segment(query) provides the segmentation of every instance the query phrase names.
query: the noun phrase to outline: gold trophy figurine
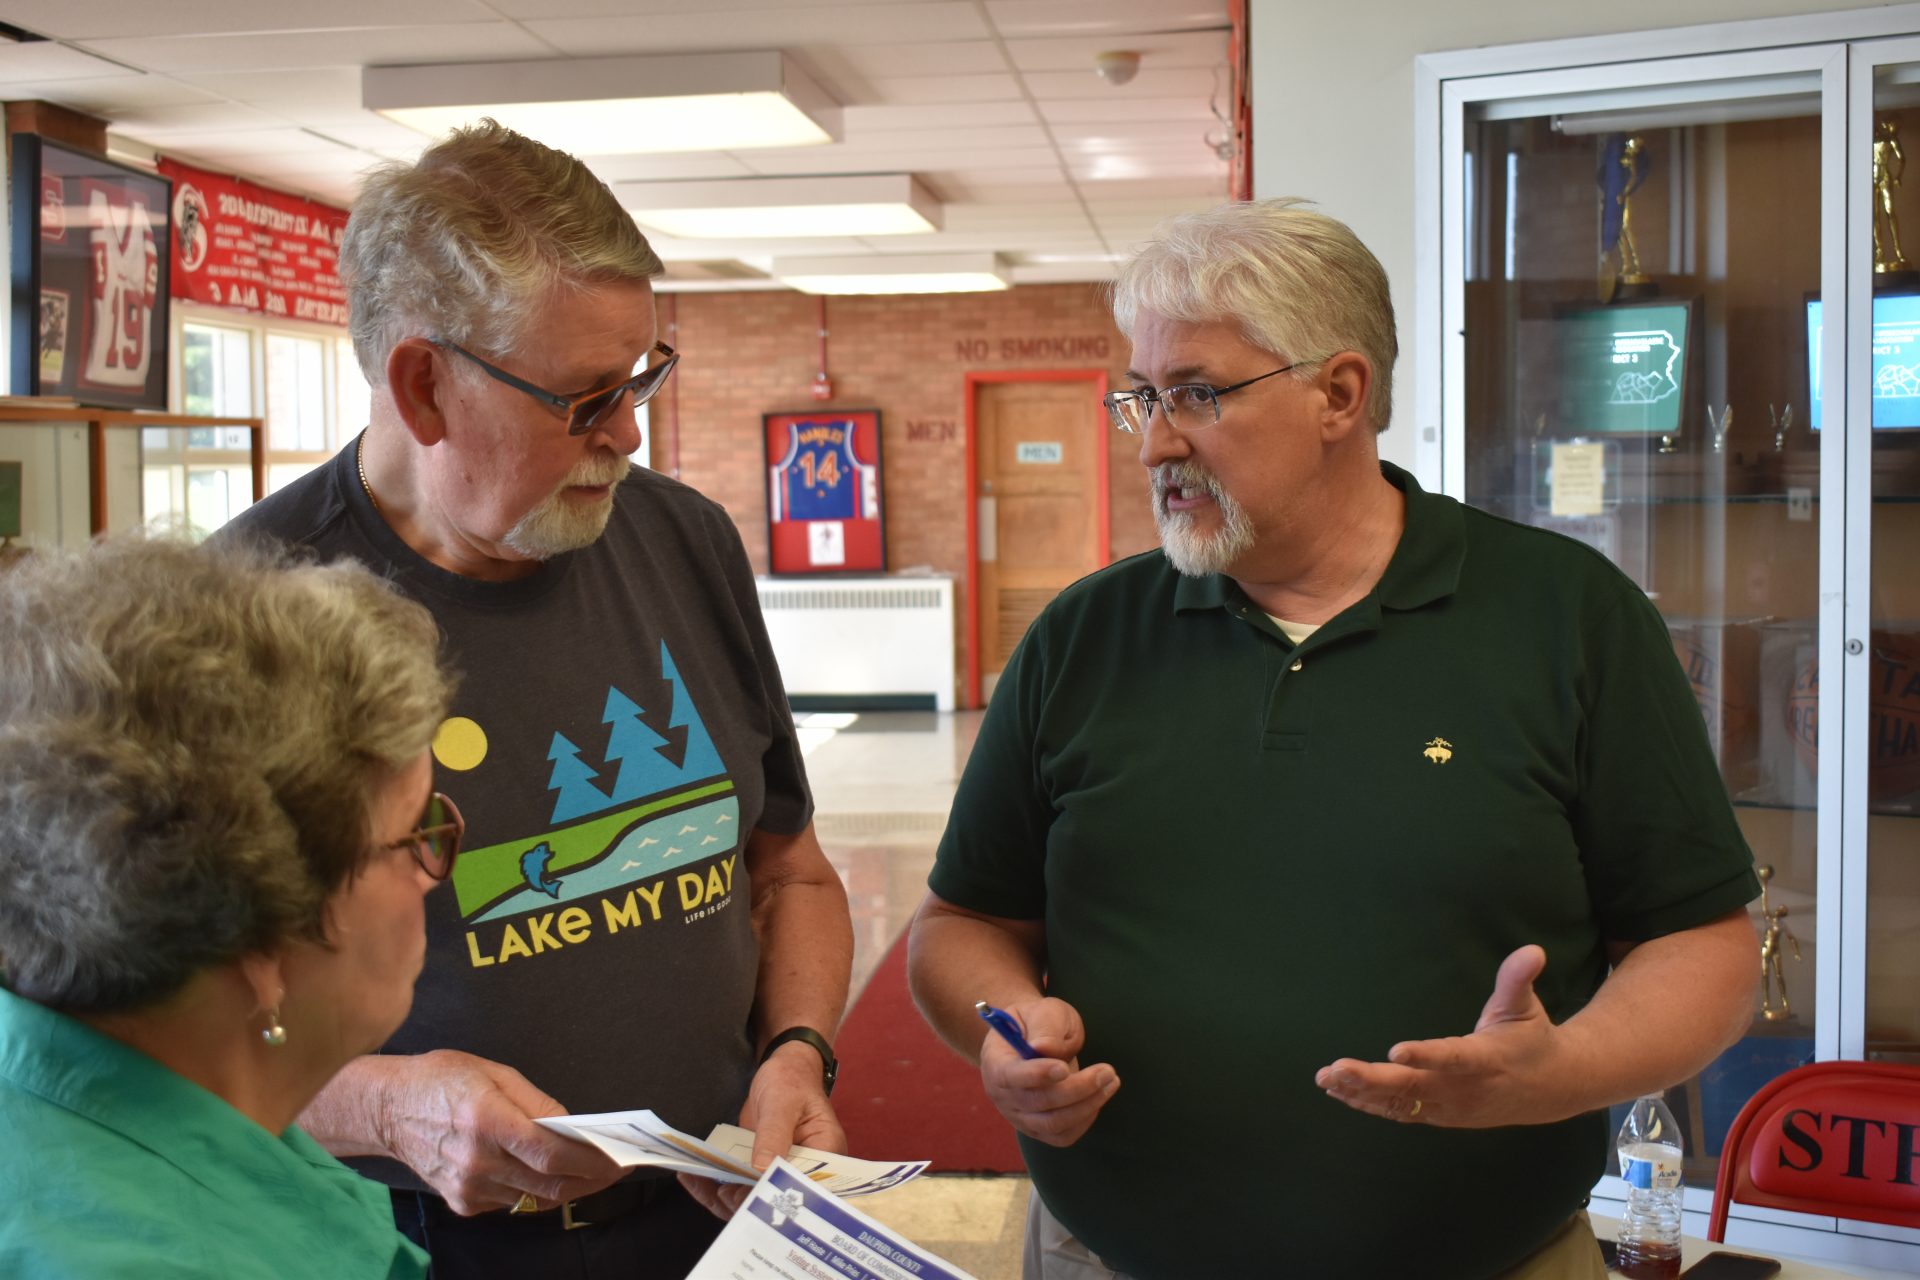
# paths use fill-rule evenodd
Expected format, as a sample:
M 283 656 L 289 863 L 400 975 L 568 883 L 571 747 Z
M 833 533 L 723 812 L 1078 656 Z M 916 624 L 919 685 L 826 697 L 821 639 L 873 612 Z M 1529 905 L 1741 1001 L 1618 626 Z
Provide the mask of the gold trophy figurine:
M 1904 156 L 1897 137 L 1898 129 L 1894 120 L 1882 119 L 1876 123 L 1872 157 L 1872 179 L 1875 196 L 1873 226 L 1874 272 L 1880 275 L 1914 270 L 1913 264 L 1905 258 L 1899 243 L 1894 205 L 1895 193 L 1902 180 Z
M 1778 1021 L 1790 1016 L 1786 984 L 1782 967 L 1781 944 L 1783 938 L 1792 948 L 1796 961 L 1802 959 L 1797 939 L 1783 922 L 1790 910 L 1784 905 L 1770 908 L 1768 904 L 1769 883 L 1774 873 L 1772 866 L 1762 866 L 1755 869 L 1762 886 L 1760 913 L 1765 926 L 1760 949 L 1762 997 L 1762 1017 L 1767 1021 Z M 1772 993 L 1777 985 L 1779 1000 L 1777 1010 L 1772 1003 Z
M 1646 285 L 1649 281 L 1642 269 L 1634 239 L 1631 218 L 1631 198 L 1646 181 L 1645 139 L 1636 134 L 1626 138 L 1619 164 L 1627 172 L 1617 198 L 1621 209 L 1620 218 L 1619 251 L 1621 268 L 1620 283 L 1631 286 Z
M 1601 195 L 1600 223 L 1599 298 L 1604 305 L 1620 298 L 1646 297 L 1657 293 L 1657 286 L 1646 274 L 1638 254 L 1632 217 L 1632 198 L 1646 184 L 1653 166 L 1653 157 L 1645 138 L 1638 134 L 1613 133 L 1601 143 L 1596 179 Z

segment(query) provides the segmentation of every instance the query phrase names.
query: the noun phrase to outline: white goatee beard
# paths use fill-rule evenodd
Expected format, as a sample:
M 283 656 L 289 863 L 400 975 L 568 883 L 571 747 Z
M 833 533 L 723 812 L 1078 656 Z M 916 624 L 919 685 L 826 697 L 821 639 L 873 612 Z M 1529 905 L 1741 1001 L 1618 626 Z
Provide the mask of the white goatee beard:
M 502 538 L 504 544 L 528 559 L 545 561 L 556 555 L 589 546 L 601 536 L 610 517 L 614 496 L 612 492 L 602 501 L 589 505 L 564 498 L 564 490 L 574 486 L 617 486 L 633 467 L 629 457 L 604 454 L 583 461 L 573 469 L 559 486 L 515 524 Z
M 1221 489 L 1216 478 L 1195 463 L 1167 463 L 1151 472 L 1153 510 L 1164 554 L 1178 573 L 1195 578 L 1224 572 L 1233 562 L 1254 548 L 1255 534 L 1250 520 L 1240 505 Z M 1169 510 L 1168 497 L 1184 488 L 1203 489 L 1213 500 L 1221 518 L 1220 528 L 1210 535 L 1202 532 L 1194 512 Z

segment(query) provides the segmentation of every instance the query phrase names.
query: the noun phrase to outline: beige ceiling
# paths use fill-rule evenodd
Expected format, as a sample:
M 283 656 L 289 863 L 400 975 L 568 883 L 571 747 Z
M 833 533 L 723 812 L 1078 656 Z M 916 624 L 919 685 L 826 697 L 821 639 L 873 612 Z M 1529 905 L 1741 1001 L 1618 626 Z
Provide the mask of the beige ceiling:
M 361 66 L 774 48 L 788 51 L 846 107 L 842 142 L 796 149 L 588 157 L 607 182 L 913 172 L 947 205 L 942 231 L 914 236 L 704 242 L 652 236 L 674 277 L 699 287 L 750 287 L 775 256 L 999 251 L 1008 256 L 1016 282 L 1106 279 L 1113 261 L 1164 217 L 1226 198 L 1227 166 L 1212 146 L 1226 133 L 1211 104 L 1227 105 L 1228 0 L 703 0 L 5 0 L 0 19 L 48 40 L 0 46 L 0 98 L 40 98 L 106 118 L 116 143 L 134 152 L 152 151 L 342 204 L 350 202 L 366 165 L 416 154 L 425 139 L 360 107 Z M 1114 48 L 1143 54 L 1137 78 L 1116 88 L 1094 74 L 1094 54 Z

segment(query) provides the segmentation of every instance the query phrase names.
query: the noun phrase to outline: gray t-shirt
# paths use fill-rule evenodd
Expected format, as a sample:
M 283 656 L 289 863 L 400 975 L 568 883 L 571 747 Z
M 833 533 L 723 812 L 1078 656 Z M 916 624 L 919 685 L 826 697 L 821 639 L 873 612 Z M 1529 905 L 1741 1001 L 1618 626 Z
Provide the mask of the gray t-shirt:
M 450 1048 L 509 1064 L 576 1114 L 645 1107 L 696 1136 L 737 1117 L 754 1065 L 750 1020 L 758 962 L 744 859 L 746 836 L 757 828 L 792 835 L 812 818 L 803 762 L 743 546 L 725 510 L 687 486 L 638 467 L 620 486 L 606 534 L 590 548 L 556 557 L 530 576 L 504 584 L 475 581 L 438 569 L 410 549 L 374 510 L 359 482 L 352 445 L 327 464 L 242 514 L 222 537 L 266 536 L 372 565 L 435 614 L 460 683 L 451 713 L 435 740 L 435 785 L 462 808 L 468 831 L 450 883 L 427 897 L 428 953 L 410 1017 L 384 1051 L 407 1054 Z M 373 1178 L 418 1190 L 423 1184 L 393 1161 L 355 1161 Z

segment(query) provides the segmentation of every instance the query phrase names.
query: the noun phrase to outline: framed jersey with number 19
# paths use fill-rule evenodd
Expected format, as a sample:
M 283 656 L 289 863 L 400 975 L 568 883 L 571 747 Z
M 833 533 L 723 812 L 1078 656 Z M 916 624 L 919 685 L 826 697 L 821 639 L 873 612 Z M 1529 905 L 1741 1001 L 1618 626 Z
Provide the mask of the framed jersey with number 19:
M 12 381 L 16 393 L 72 396 L 81 403 L 114 408 L 167 409 L 170 183 L 165 178 L 31 134 L 13 136 L 12 267 Z
M 831 410 L 763 415 L 768 484 L 769 569 L 775 574 L 877 573 L 885 570 L 880 417 L 877 410 Z

